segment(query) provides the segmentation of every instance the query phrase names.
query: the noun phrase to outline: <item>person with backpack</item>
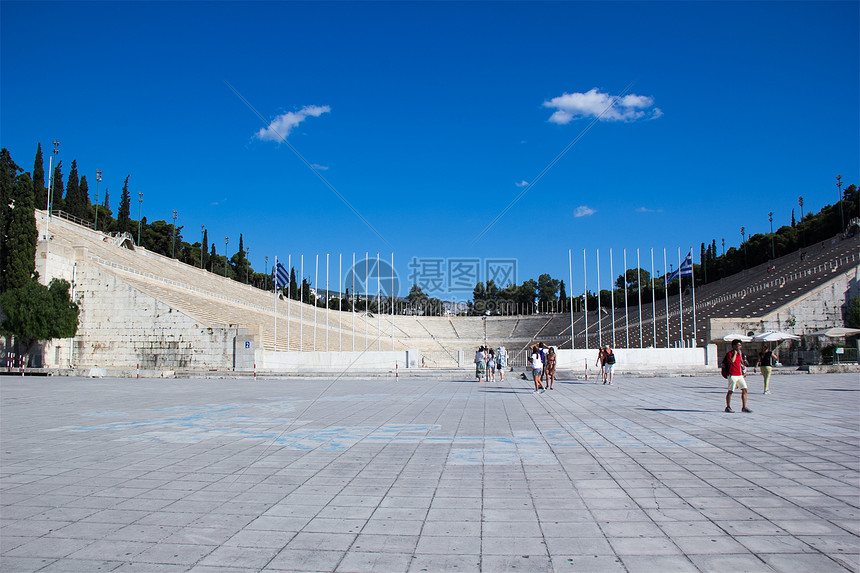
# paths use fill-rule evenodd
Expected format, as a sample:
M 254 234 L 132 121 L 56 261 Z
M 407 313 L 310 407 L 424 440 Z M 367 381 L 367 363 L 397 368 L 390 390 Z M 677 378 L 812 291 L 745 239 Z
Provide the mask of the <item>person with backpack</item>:
M 494 351 L 491 347 L 487 347 L 486 352 L 487 382 L 495 382 L 496 363 L 496 359 L 494 355 Z
M 614 377 L 614 367 L 616 363 L 616 357 L 609 344 L 604 349 L 603 355 L 604 357 L 604 383 L 612 384 Z
M 508 355 L 505 346 L 501 346 L 497 348 L 496 353 L 497 369 L 500 375 L 500 381 L 504 383 L 504 372 L 507 365 L 508 359 Z
M 745 381 L 745 372 L 747 363 L 741 351 L 742 342 L 738 339 L 734 339 L 731 344 L 732 348 L 724 357 L 721 372 L 724 378 L 728 379 L 728 390 L 726 396 L 726 405 L 725 412 L 730 413 L 734 412 L 730 405 L 733 392 L 735 388 L 740 388 L 742 395 L 742 412 L 751 414 L 751 410 L 747 408 L 747 385 Z

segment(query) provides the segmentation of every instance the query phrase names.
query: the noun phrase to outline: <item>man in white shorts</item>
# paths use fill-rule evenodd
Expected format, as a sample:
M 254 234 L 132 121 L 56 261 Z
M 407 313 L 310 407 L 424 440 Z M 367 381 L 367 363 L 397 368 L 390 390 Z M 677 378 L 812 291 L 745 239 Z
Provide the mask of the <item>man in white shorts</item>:
M 734 412 L 730 405 L 732 395 L 735 388 L 740 388 L 742 393 L 742 412 L 751 414 L 751 410 L 747 408 L 747 386 L 744 376 L 747 363 L 741 351 L 741 341 L 737 339 L 732 341 L 732 350 L 725 355 L 723 364 L 728 366 L 728 390 L 726 396 L 726 405 L 725 412 L 730 413 Z

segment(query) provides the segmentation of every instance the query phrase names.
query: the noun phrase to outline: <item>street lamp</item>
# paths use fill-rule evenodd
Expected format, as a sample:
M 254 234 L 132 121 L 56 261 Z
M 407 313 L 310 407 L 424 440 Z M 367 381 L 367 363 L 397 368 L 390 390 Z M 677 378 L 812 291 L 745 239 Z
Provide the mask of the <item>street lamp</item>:
M 138 246 L 140 246 L 141 240 L 141 223 L 142 221 L 141 217 L 142 201 L 143 193 L 139 191 L 139 216 L 138 221 L 139 219 L 138 232 Z
M 228 247 L 227 246 L 229 242 L 229 237 L 225 235 L 225 256 L 224 275 L 226 279 L 227 273 L 227 269 L 228 261 L 227 252 Z
M 838 198 L 840 210 L 841 224 L 840 233 L 844 232 L 845 228 L 844 217 L 844 213 L 842 201 L 843 196 L 841 191 L 842 183 L 842 178 L 841 174 L 836 176 L 838 192 Z
M 204 259 L 204 241 L 205 225 L 201 224 L 201 253 L 200 268 L 203 269 L 204 267 L 203 263 Z
M 174 224 L 173 223 L 172 245 L 172 258 L 175 258 L 175 247 L 176 227 L 177 211 L 174 209 L 172 212 Z
M 47 203 L 46 208 L 47 212 L 45 240 L 48 240 L 50 236 L 49 232 L 49 225 L 51 217 L 52 194 L 54 183 L 54 171 L 52 165 L 52 160 L 58 153 L 59 142 L 57 140 L 53 140 L 53 144 L 54 148 L 52 154 L 49 159 L 49 186 L 47 196 Z
M 773 231 L 772 218 L 773 212 L 769 212 L 770 232 L 771 236 L 772 248 L 772 259 L 775 259 L 775 248 Z
M 742 242 L 744 249 L 744 267 L 746 270 L 747 264 L 747 247 L 745 237 L 745 227 L 742 226 L 740 229 L 742 236 Z
M 246 284 L 248 284 L 249 278 L 249 270 L 248 255 L 251 249 L 247 248 L 246 248 L 244 253 L 246 273 Z
M 802 196 L 798 196 L 798 202 L 801 212 L 801 216 L 800 223 L 803 227 L 802 232 L 802 244 L 805 248 L 805 226 L 803 226 L 803 220 L 804 216 L 803 209 L 804 202 Z
M 97 189 L 96 198 L 95 222 L 94 226 L 94 230 L 98 231 L 97 230 L 98 220 L 99 194 L 99 184 L 102 179 L 102 171 L 97 169 L 96 172 Z

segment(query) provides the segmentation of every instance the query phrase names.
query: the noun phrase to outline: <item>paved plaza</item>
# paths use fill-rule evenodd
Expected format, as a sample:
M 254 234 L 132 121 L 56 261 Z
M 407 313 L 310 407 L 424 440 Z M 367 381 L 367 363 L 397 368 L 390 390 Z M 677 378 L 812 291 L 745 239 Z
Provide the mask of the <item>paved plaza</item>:
M 536 396 L 518 375 L 484 385 L 447 374 L 434 377 L 156 380 L 0 377 L 0 519 L 0 569 L 4 572 L 192 572 L 322 571 L 326 572 L 557 571 L 601 572 L 739 571 L 829 572 L 860 571 L 860 375 L 774 375 L 771 395 L 761 395 L 761 376 L 751 375 L 750 414 L 741 413 L 739 392 L 734 399 L 735 414 L 724 413 L 725 381 L 720 377 L 619 378 L 613 387 L 580 380 L 558 382 L 554 390 Z

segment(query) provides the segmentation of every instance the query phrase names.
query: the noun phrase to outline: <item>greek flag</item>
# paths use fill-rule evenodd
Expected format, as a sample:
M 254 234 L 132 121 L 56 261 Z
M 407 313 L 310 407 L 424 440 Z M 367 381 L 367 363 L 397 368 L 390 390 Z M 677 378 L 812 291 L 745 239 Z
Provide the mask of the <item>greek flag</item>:
M 289 283 L 289 274 L 286 268 L 278 261 L 275 268 L 273 268 L 273 281 L 277 290 L 285 286 Z
M 693 269 L 692 252 L 689 252 L 681 264 L 680 268 L 675 270 L 665 278 L 664 284 L 667 284 L 671 282 L 680 275 L 682 277 L 693 275 Z

